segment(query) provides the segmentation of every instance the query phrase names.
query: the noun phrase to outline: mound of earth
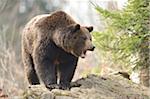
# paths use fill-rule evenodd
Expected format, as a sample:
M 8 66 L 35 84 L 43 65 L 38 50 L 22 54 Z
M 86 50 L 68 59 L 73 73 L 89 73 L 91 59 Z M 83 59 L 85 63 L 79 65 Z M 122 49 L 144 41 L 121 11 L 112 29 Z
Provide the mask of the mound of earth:
M 103 77 L 92 75 L 90 75 L 85 78 L 82 78 L 74 82 L 81 84 L 81 86 L 79 87 L 74 87 L 69 91 L 64 90 L 54 89 L 51 91 L 47 90 L 44 86 L 40 85 L 32 86 L 25 91 L 22 96 L 18 97 L 20 98 L 27 99 L 150 99 L 150 89 L 147 88 L 133 83 L 130 80 L 116 76 Z M 16 98 L 18 98 L 17 96 Z

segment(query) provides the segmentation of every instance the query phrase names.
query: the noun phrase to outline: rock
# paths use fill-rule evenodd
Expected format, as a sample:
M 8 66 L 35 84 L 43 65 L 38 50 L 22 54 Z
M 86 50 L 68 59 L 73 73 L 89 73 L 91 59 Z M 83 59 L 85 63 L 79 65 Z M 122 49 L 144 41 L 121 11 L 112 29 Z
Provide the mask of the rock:
M 23 99 L 150 99 L 150 89 L 147 88 L 133 83 L 129 80 L 121 78 L 115 77 L 117 76 L 101 77 L 93 75 L 90 75 L 85 78 L 82 78 L 74 82 L 82 85 L 79 87 L 72 87 L 70 91 L 64 90 L 54 89 L 51 91 L 47 90 L 43 85 L 37 85 L 32 86 L 25 91 L 23 95 L 22 94 Z

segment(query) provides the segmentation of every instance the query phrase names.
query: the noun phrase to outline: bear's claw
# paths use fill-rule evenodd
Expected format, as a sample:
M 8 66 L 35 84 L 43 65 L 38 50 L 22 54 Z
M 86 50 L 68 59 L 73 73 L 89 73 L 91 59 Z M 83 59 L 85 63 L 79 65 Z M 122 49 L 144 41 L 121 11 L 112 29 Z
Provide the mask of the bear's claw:
M 51 91 L 53 89 L 59 89 L 59 85 L 57 84 L 52 84 L 50 85 L 45 85 L 47 86 L 45 87 Z

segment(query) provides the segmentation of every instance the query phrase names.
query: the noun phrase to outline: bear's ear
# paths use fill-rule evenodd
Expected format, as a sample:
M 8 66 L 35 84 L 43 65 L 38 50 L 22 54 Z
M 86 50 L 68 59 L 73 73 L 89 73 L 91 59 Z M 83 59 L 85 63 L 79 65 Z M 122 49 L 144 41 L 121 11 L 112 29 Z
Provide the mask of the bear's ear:
M 88 26 L 90 27 L 86 27 L 90 33 L 91 32 L 93 31 L 93 26 Z
M 74 32 L 78 31 L 80 29 L 80 25 L 79 24 L 75 24 L 74 28 Z

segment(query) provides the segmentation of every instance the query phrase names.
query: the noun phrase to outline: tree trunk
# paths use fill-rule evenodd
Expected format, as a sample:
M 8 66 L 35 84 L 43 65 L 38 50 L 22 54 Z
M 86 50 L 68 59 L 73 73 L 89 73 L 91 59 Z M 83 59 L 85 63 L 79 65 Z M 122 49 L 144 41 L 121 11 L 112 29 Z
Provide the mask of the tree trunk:
M 141 66 L 140 73 L 140 83 L 145 86 L 148 87 L 150 86 L 150 41 L 149 43 L 150 39 L 148 35 L 147 37 L 143 38 L 143 42 L 141 42 L 140 52 L 139 54 L 140 58 L 139 56 L 140 59 L 139 64 Z
M 149 77 L 150 79 L 149 75 L 150 71 L 149 73 L 149 68 L 141 68 L 140 71 L 140 84 L 145 85 L 143 86 L 149 87 L 150 85 L 150 80 Z

